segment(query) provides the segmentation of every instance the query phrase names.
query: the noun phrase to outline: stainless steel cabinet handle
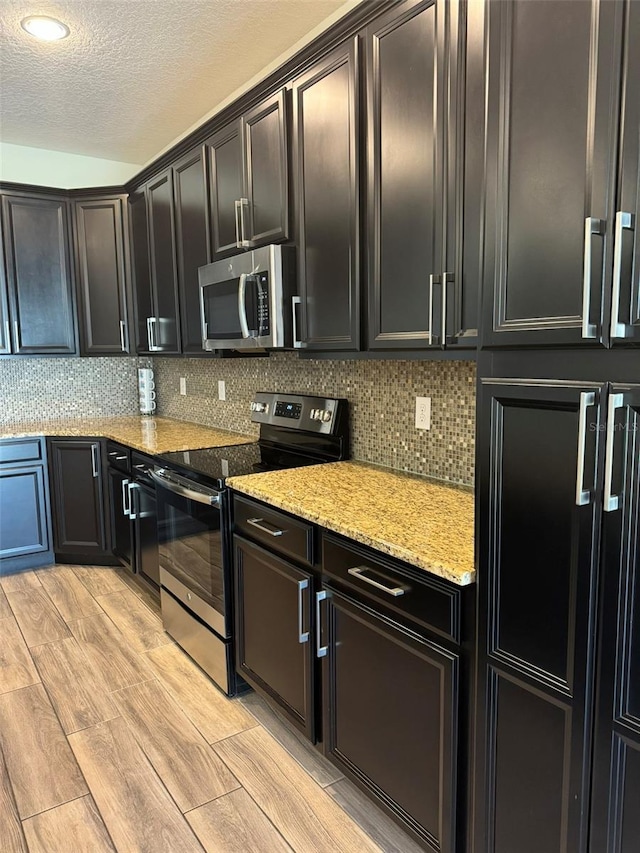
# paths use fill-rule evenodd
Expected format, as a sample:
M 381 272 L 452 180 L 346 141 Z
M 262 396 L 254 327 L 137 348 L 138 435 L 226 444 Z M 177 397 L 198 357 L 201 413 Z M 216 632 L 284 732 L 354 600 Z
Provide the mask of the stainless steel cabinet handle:
M 126 479 L 122 481 L 122 498 L 123 514 L 128 517 L 130 514 L 130 503 L 128 499 L 129 496 L 128 487 L 130 480 Z
M 577 465 L 576 488 L 576 505 L 581 506 L 588 505 L 591 500 L 591 491 L 584 488 L 584 475 L 586 448 L 587 428 L 586 420 L 588 408 L 595 404 L 595 392 L 581 392 L 580 396 L 579 413 L 578 446 Z
M 428 344 L 432 346 L 433 340 L 433 303 L 435 276 L 430 273 L 429 280 L 429 314 L 428 337 Z
M 330 597 L 330 593 L 324 590 L 316 593 L 316 656 L 319 658 L 326 656 L 328 652 L 329 647 L 328 645 L 322 646 L 321 616 L 321 602 Z
M 11 348 L 11 339 L 10 324 L 8 318 L 5 322 L 5 333 L 6 341 L 5 346 L 10 352 Z
M 235 222 L 236 244 L 238 248 L 242 247 L 241 225 L 240 220 L 240 211 L 241 203 L 239 199 L 234 201 L 235 209 Z
M 448 285 L 453 284 L 454 282 L 454 277 L 453 273 L 443 272 L 442 277 L 442 344 L 446 344 L 447 334 L 447 309 Z
M 18 320 L 13 320 L 14 336 L 14 343 L 15 351 L 18 351 L 20 344 L 20 329 Z
M 134 493 L 140 488 L 137 484 L 133 482 L 129 482 L 127 487 L 129 499 L 128 505 L 129 507 L 129 516 L 131 520 L 137 519 L 139 514 L 136 506 Z
M 605 473 L 604 496 L 603 511 L 610 512 L 617 510 L 620 504 L 620 495 L 612 495 L 612 484 L 615 443 L 615 411 L 624 407 L 624 394 L 611 394 L 608 399 L 607 420 L 607 430 L 605 460 Z
M 121 348 L 122 352 L 128 352 L 128 334 L 127 325 L 124 320 L 120 320 L 120 336 Z
M 301 306 L 301 296 L 292 296 L 292 318 L 293 340 L 293 348 L 303 348 L 303 341 L 298 335 L 298 317 L 297 310 L 298 306 Z
M 628 326 L 619 321 L 621 286 L 623 230 L 634 230 L 634 216 L 629 212 L 618 211 L 616 215 L 615 224 L 612 302 L 610 336 L 617 339 L 623 339 L 627 336 Z
M 309 632 L 303 630 L 303 591 L 309 588 L 309 580 L 305 579 L 298 581 L 298 643 L 303 644 L 309 641 Z
M 152 351 L 153 348 L 152 343 L 152 339 L 151 322 L 152 318 L 148 317 L 146 321 L 147 329 L 147 333 L 148 351 Z
M 601 235 L 603 232 L 603 224 L 602 220 L 592 217 L 586 217 L 585 222 L 584 246 L 583 287 L 582 322 L 582 337 L 586 339 L 596 338 L 597 334 L 597 325 L 590 322 L 591 294 L 592 264 L 592 235 Z
M 127 460 L 127 456 L 125 455 L 117 455 L 117 453 L 114 457 L 115 461 L 125 461 Z
M 288 531 L 281 529 L 269 524 L 271 522 L 266 521 L 262 518 L 248 518 L 247 523 L 268 534 L 274 537 L 280 537 Z M 272 529 L 268 526 L 270 525 Z
M 242 198 L 239 200 L 240 212 L 240 219 L 241 239 L 240 246 L 243 248 L 247 248 L 251 246 L 251 242 L 247 238 L 245 223 L 244 213 L 245 205 L 248 209 L 249 204 L 249 200 L 246 198 Z
M 348 574 L 354 576 L 368 584 L 392 596 L 397 597 L 405 594 L 406 589 L 400 586 L 392 587 L 388 587 L 368 577 L 364 573 L 373 570 L 366 566 L 348 568 Z
M 98 447 L 96 444 L 92 444 L 91 447 L 92 471 L 93 478 L 98 478 L 99 474 L 98 463 Z

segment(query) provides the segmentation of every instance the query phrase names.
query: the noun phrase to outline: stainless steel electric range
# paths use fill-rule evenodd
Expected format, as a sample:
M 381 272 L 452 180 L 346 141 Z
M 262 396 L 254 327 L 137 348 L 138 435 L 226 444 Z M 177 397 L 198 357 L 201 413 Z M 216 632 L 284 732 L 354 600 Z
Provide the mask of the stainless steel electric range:
M 291 394 L 259 393 L 251 404 L 251 419 L 261 425 L 257 443 L 168 453 L 157 457 L 157 464 L 150 474 L 156 485 L 162 617 L 165 629 L 208 674 L 227 695 L 233 695 L 245 684 L 235 672 L 233 648 L 233 592 L 230 503 L 226 482 L 228 477 L 348 459 L 348 408 L 346 400 Z

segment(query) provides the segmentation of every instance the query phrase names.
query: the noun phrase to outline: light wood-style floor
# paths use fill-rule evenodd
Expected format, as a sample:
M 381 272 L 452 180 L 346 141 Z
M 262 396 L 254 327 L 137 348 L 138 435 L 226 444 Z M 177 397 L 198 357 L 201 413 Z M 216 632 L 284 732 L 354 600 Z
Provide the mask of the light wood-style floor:
M 419 848 L 254 694 L 229 701 L 163 631 L 157 603 L 125 572 L 111 568 L 58 566 L 0 578 L 0 850 L 4 853 L 97 853 L 116 850 L 120 853 L 189 853 L 204 850 L 217 853 L 370 853 L 419 853 Z

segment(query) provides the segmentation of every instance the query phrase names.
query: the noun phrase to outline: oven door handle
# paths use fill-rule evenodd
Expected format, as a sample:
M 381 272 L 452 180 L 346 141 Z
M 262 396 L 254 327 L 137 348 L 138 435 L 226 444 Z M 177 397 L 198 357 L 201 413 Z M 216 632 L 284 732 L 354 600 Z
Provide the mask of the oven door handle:
M 156 484 L 176 494 L 194 501 L 208 505 L 220 506 L 221 496 L 220 492 L 212 492 L 208 493 L 195 489 L 191 489 L 175 480 L 165 473 L 163 469 L 148 470 L 149 475 Z

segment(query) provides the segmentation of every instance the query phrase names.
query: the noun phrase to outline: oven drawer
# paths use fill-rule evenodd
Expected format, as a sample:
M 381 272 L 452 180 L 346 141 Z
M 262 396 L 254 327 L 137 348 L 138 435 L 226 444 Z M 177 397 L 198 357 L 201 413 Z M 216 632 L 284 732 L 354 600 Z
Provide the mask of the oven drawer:
M 314 564 L 316 530 L 312 524 L 277 510 L 265 504 L 242 497 L 236 494 L 234 498 L 234 530 L 264 545 L 274 552 L 290 557 L 299 562 L 310 566 Z
M 332 579 L 368 601 L 372 607 L 378 604 L 395 613 L 398 621 L 415 623 L 455 642 L 460 642 L 461 598 L 460 589 L 447 582 L 418 569 L 414 569 L 382 554 L 325 532 L 322 541 L 322 574 L 330 583 Z
M 161 607 L 164 630 L 179 644 L 225 693 L 229 693 L 229 674 L 231 666 L 231 644 L 224 642 L 198 620 L 184 607 L 165 590 L 161 588 Z
M 160 567 L 160 585 L 167 590 L 187 608 L 194 613 L 222 637 L 227 637 L 225 619 L 223 615 L 216 610 L 163 567 Z

